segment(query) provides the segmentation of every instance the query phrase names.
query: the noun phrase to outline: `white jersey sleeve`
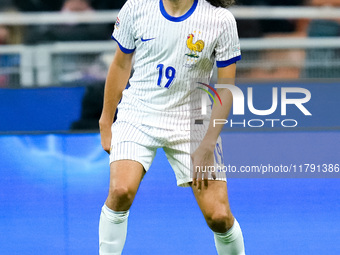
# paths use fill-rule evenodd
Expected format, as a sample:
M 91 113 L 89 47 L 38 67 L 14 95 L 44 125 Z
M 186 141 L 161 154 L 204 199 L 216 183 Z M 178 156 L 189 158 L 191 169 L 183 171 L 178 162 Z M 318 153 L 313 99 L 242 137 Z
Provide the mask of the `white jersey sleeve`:
M 112 39 L 114 39 L 118 44 L 120 48 L 123 52 L 128 54 L 134 52 L 135 48 L 136 48 L 134 35 L 133 34 L 133 18 L 132 14 L 131 1 L 127 1 L 122 8 L 119 13 L 116 21 L 114 30 L 112 35 Z
M 241 59 L 240 44 L 238 35 L 236 22 L 234 17 L 229 11 L 224 9 L 223 12 L 224 12 L 223 17 L 221 20 L 222 24 L 222 28 L 223 30 L 218 39 L 217 44 L 215 50 L 215 55 L 216 63 L 217 67 L 225 67 L 236 62 Z

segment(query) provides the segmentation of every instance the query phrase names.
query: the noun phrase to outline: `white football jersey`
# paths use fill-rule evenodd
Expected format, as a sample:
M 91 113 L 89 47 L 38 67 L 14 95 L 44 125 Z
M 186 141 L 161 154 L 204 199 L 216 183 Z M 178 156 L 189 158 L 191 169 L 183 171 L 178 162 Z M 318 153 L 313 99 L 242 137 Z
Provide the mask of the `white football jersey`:
M 118 109 L 118 119 L 141 123 L 164 128 L 177 129 L 190 129 L 190 118 L 192 111 L 190 104 L 190 95 L 192 91 L 192 81 L 198 81 L 209 84 L 215 60 L 217 67 L 225 67 L 241 59 L 239 41 L 235 19 L 231 13 L 225 8 L 216 8 L 204 0 L 196 0 L 188 12 L 180 17 L 172 17 L 165 11 L 162 0 L 128 0 L 119 13 L 112 37 L 118 44 L 121 50 L 126 53 L 135 53 L 134 72 L 130 80 L 130 87 L 123 92 L 123 97 Z

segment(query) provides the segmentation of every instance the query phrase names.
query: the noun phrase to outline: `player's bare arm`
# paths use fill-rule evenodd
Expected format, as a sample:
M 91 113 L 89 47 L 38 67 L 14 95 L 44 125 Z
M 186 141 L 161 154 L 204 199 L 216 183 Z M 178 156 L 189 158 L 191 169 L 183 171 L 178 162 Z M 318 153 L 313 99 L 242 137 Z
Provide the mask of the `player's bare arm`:
M 218 138 L 223 127 L 223 125 L 218 125 L 214 127 L 214 119 L 227 119 L 232 105 L 232 96 L 231 92 L 227 89 L 217 89 L 217 92 L 220 96 L 223 105 L 217 104 L 213 104 L 212 112 L 209 125 L 207 132 L 200 145 L 197 149 L 192 155 L 192 161 L 195 170 L 195 166 L 210 166 L 214 165 L 214 149 Z M 236 69 L 236 64 L 233 64 L 226 67 L 218 69 L 218 79 L 219 83 L 223 83 L 234 84 Z M 200 190 L 202 187 L 202 177 L 205 187 L 208 183 L 207 178 L 208 173 L 205 173 L 206 176 L 202 176 L 202 174 L 194 171 L 193 180 L 193 185 L 197 187 Z
M 127 83 L 130 76 L 132 61 L 133 54 L 129 54 L 123 53 L 118 46 L 116 52 L 112 62 L 109 69 L 105 85 L 104 98 L 103 108 L 101 116 L 99 122 L 101 138 L 101 143 L 104 150 L 109 153 L 110 152 L 111 136 L 111 127 L 116 109 L 119 102 L 122 96 L 122 92 L 125 88 Z

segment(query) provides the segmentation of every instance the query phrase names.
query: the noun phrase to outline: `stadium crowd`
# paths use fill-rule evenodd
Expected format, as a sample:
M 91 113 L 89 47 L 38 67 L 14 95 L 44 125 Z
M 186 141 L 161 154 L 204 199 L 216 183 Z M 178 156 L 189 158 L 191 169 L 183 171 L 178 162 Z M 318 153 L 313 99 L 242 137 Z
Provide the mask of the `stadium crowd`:
M 14 31 L 8 26 L 1 26 L 2 30 L 7 29 L 7 38 L 4 39 L 4 35 L 0 34 L 0 44 L 37 43 L 43 41 L 60 41 L 83 40 L 100 40 L 107 39 L 108 26 L 81 25 L 72 28 L 49 26 L 41 26 L 32 30 L 32 27 L 21 30 L 24 35 L 18 36 L 18 30 Z M 2 0 L 0 4 L 0 13 L 11 12 L 35 12 L 58 11 L 62 12 L 73 11 L 105 10 L 116 9 L 120 9 L 126 0 L 117 0 L 113 1 L 103 0 L 57 0 L 53 1 L 47 0 Z M 297 35 L 308 35 L 309 27 L 309 20 L 243 20 L 241 18 L 238 22 L 239 38 L 250 38 L 267 36 L 275 33 Z M 340 7 L 340 0 L 236 0 L 236 6 L 321 6 L 326 5 Z M 333 27 L 333 33 L 340 34 L 339 29 L 336 32 Z M 335 22 L 338 27 L 339 22 Z M 15 41 L 12 37 L 16 37 Z M 328 26 L 334 26 L 334 24 Z

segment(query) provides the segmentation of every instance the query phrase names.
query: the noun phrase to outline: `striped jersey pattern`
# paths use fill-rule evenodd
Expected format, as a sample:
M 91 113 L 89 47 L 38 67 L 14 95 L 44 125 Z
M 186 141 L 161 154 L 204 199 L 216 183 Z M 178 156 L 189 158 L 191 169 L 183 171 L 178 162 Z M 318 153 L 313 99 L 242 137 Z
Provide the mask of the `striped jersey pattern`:
M 120 10 L 112 37 L 124 53 L 135 53 L 134 72 L 129 82 L 131 86 L 123 92 L 123 97 L 118 109 L 118 119 L 130 121 L 167 129 L 173 129 L 190 130 L 190 119 L 195 111 L 201 111 L 192 102 L 191 96 L 194 83 L 198 81 L 209 84 L 215 62 L 218 67 L 225 67 L 240 60 L 240 48 L 235 19 L 227 9 L 214 7 L 204 0 L 196 0 L 188 12 L 180 17 L 172 17 L 165 11 L 162 0 L 128 0 Z

